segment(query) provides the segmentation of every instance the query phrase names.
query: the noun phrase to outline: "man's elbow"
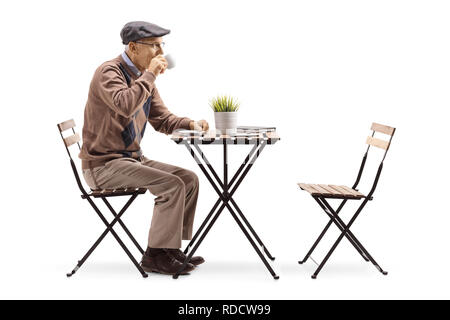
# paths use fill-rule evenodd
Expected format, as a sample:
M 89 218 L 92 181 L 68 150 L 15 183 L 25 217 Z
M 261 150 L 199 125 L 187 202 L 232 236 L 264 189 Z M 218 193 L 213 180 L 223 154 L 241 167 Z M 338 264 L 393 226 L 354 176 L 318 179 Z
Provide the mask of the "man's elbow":
M 157 122 L 159 123 L 151 122 L 150 123 L 154 129 L 156 131 L 167 135 L 171 133 L 169 129 L 163 124 L 165 123 Z
M 115 111 L 117 113 L 123 117 L 127 118 L 131 118 L 133 115 L 133 111 L 125 101 L 121 101 L 121 99 L 115 99 L 113 103 L 113 108 Z

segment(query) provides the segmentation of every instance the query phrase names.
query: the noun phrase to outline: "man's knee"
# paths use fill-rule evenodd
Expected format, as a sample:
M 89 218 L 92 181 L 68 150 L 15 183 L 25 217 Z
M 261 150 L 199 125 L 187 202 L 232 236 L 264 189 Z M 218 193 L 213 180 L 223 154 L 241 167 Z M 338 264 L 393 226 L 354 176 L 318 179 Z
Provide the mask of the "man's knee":
M 186 188 L 185 184 L 181 178 L 175 175 L 171 175 L 168 177 L 169 183 L 172 187 L 173 185 L 173 188 L 180 191 L 181 192 L 185 192 L 185 188 Z
M 193 187 L 194 188 L 198 188 L 199 184 L 199 179 L 197 175 L 193 171 L 187 170 L 186 171 L 187 181 L 188 181 L 187 185 L 189 185 Z

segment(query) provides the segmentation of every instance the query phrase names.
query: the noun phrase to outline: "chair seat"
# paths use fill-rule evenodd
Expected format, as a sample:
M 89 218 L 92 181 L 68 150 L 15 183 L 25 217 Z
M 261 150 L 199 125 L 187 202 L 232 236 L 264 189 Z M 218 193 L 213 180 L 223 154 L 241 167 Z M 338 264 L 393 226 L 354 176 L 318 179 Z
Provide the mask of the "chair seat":
M 143 194 L 148 190 L 145 188 L 135 188 L 130 187 L 130 188 L 109 189 L 97 190 L 92 190 L 87 196 L 97 198 L 104 197 L 123 196 L 127 195 L 131 195 L 136 193 L 139 194 Z M 82 195 L 81 196 L 83 199 L 87 197 L 86 196 Z
M 358 200 L 362 198 L 366 198 L 365 195 L 349 187 L 341 185 L 340 186 L 336 185 L 314 184 L 310 184 L 298 183 L 299 187 L 303 190 L 307 191 L 313 196 L 320 196 L 326 198 L 351 199 L 356 199 Z

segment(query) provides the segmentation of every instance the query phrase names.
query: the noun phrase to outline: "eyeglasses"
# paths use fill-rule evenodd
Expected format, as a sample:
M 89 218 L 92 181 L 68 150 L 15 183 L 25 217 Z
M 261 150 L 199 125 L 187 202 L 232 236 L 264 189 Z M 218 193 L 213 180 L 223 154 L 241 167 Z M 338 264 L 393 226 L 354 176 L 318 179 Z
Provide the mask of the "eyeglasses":
M 164 42 L 158 43 L 147 43 L 139 41 L 137 41 L 135 42 L 141 44 L 151 46 L 154 48 L 152 49 L 160 49 L 164 48 L 165 44 Z

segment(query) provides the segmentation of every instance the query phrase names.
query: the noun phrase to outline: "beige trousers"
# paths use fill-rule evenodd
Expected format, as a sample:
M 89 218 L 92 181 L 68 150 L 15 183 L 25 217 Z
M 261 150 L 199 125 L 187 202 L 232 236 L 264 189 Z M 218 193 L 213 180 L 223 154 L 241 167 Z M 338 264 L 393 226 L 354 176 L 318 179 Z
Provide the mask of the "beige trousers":
M 83 170 L 84 178 L 91 189 L 109 189 L 131 187 L 147 188 L 156 197 L 148 240 L 148 246 L 154 248 L 181 248 L 181 240 L 191 240 L 195 212 L 199 189 L 198 176 L 192 171 L 168 164 L 155 161 L 144 157 L 142 161 L 131 158 L 120 158 L 109 161 L 104 166 L 91 169 Z

